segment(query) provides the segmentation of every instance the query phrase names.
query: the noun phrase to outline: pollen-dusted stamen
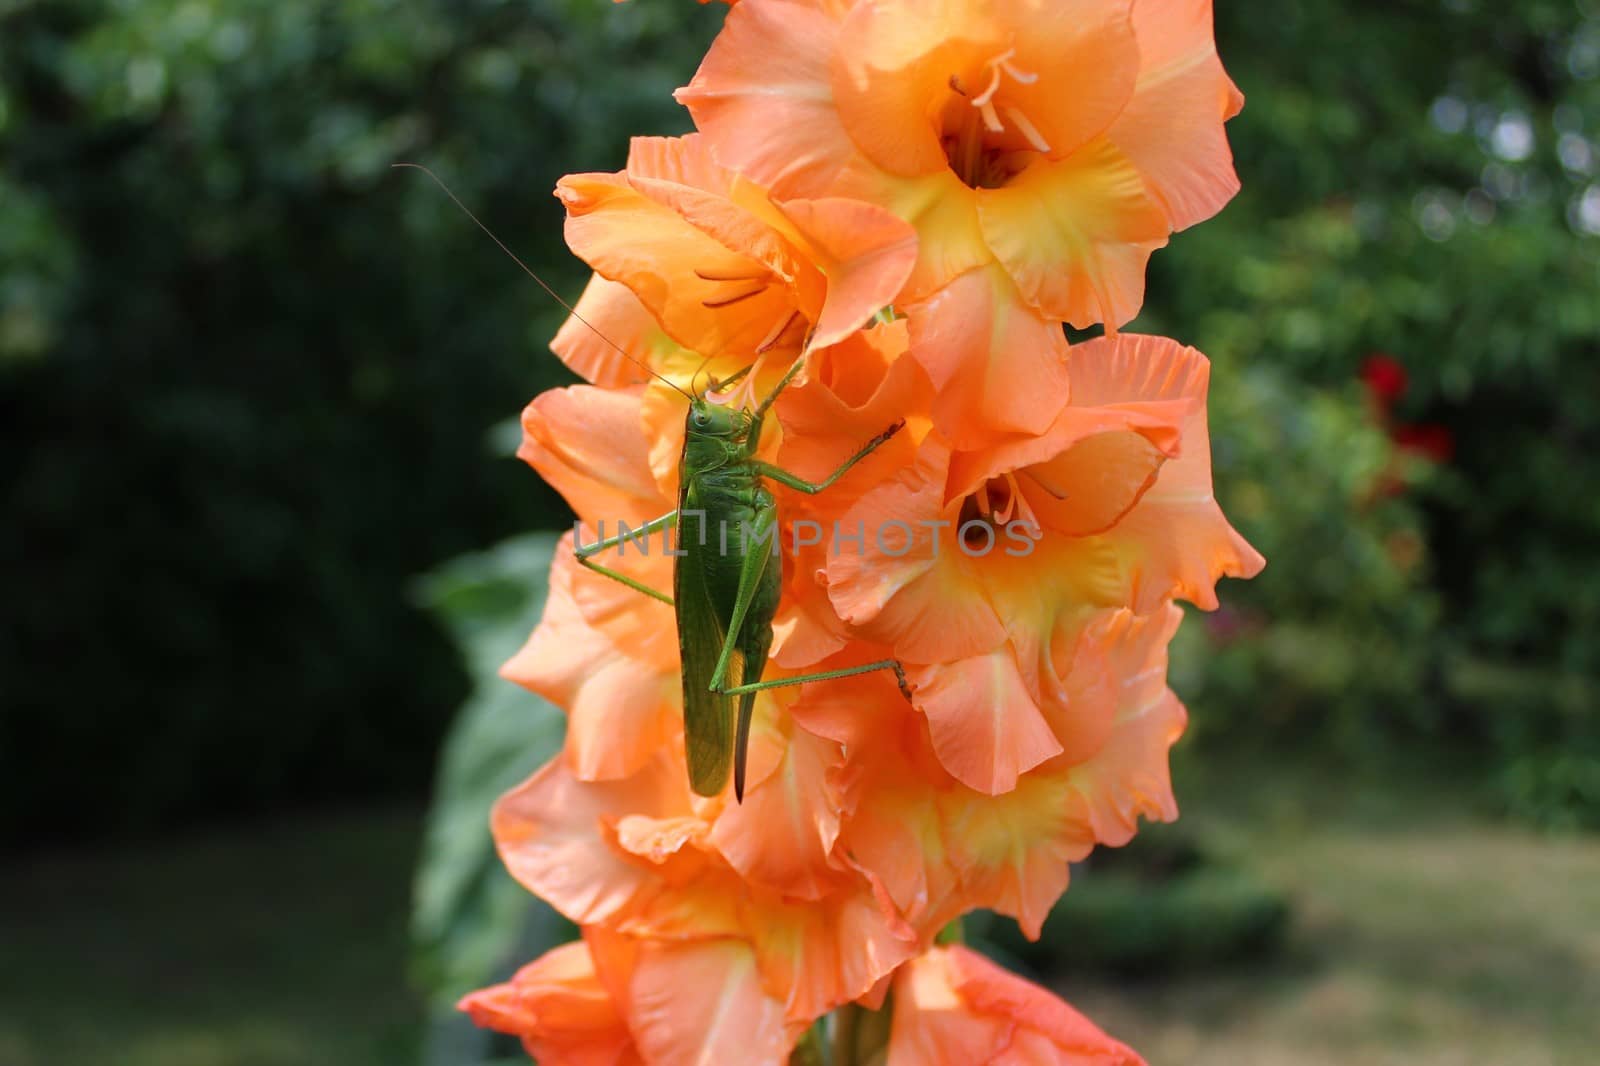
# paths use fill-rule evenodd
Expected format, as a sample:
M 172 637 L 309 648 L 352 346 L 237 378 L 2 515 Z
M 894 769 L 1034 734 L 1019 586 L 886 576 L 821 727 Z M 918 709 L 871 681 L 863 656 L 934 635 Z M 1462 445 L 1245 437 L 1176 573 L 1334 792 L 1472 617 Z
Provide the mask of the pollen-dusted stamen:
M 701 301 L 703 307 L 710 309 L 716 309 L 729 306 L 763 293 L 769 286 L 764 282 L 751 289 L 728 297 L 721 297 Z
M 715 296 L 701 301 L 702 306 L 708 309 L 717 309 L 738 303 L 764 292 L 772 282 L 772 273 L 753 263 L 753 269 L 718 271 L 695 268 L 694 275 L 701 280 L 716 283 L 741 283 L 752 286 L 728 296 Z
M 766 271 L 758 271 L 754 273 L 713 273 L 698 268 L 694 269 L 694 275 L 702 280 L 714 282 L 737 281 L 757 281 L 763 279 L 766 275 Z

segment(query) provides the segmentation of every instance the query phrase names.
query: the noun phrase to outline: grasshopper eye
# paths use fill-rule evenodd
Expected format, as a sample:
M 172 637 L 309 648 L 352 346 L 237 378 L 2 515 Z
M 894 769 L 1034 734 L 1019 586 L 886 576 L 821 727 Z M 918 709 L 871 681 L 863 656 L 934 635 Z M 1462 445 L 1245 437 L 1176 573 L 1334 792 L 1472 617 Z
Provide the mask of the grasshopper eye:
M 711 421 L 711 417 L 709 413 L 703 410 L 695 410 L 692 415 L 692 421 L 698 427 L 704 427 L 709 425 Z

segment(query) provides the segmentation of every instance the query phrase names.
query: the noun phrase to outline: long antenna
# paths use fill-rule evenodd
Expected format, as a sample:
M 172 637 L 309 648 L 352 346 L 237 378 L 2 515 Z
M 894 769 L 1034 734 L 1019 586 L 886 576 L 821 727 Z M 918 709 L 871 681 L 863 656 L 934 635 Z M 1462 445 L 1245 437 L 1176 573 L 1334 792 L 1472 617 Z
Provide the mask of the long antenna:
M 574 318 L 587 327 L 623 357 L 687 398 L 693 398 L 673 382 L 632 355 L 587 320 L 535 272 L 529 267 L 484 223 L 470 210 L 442 179 L 426 166 L 410 162 L 391 163 L 393 169 L 407 168 L 420 171 L 438 185 L 457 207 L 536 283 Z
M 696 369 L 691 377 L 690 384 L 690 391 L 696 395 L 703 395 L 696 391 L 696 384 L 698 377 L 707 367 L 712 360 L 712 356 L 708 355 L 703 358 L 701 363 Z M 708 392 L 715 380 L 713 377 L 708 383 Z

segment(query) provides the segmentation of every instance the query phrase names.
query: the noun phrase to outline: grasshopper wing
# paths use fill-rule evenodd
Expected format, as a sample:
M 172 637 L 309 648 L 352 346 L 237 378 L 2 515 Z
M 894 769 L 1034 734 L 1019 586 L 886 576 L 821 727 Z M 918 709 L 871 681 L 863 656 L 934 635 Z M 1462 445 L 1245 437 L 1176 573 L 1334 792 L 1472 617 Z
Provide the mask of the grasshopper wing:
M 680 518 L 674 577 L 674 593 L 680 647 L 686 755 L 691 788 L 698 794 L 711 797 L 720 793 L 728 781 L 734 745 L 733 697 L 708 690 L 725 637 L 724 623 L 715 606 L 707 580 L 714 561 L 704 535 L 704 507 L 692 479 L 688 479 L 680 495 L 680 513 L 700 511 L 700 529 L 689 528 L 696 523 Z M 729 667 L 729 686 L 738 684 L 743 675 L 743 657 L 737 654 Z

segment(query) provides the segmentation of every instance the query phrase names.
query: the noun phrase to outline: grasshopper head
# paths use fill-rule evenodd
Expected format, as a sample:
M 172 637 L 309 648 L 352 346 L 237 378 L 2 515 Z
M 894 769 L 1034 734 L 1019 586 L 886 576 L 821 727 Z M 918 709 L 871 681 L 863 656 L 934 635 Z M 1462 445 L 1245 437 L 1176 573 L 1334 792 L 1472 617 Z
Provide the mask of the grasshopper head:
M 737 442 L 749 434 L 750 416 L 741 409 L 715 404 L 701 395 L 691 399 L 686 424 L 690 436 L 719 438 Z

